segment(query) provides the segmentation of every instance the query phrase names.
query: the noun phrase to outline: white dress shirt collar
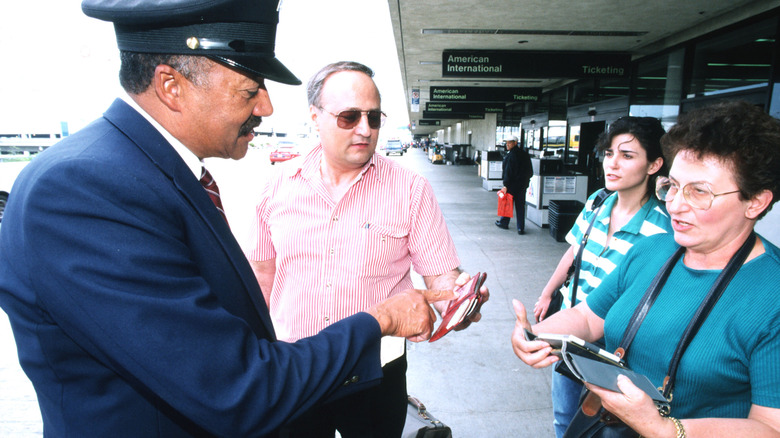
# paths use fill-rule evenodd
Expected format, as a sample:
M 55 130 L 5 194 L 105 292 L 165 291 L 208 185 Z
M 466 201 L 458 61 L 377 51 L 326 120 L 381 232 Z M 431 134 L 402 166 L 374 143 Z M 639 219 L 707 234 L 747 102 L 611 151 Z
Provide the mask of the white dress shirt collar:
M 172 145 L 174 149 L 180 156 L 189 169 L 191 170 L 197 179 L 200 179 L 203 165 L 202 161 L 189 149 L 178 140 L 133 100 L 130 96 L 125 95 L 119 97 L 133 108 L 140 114 L 161 133 L 166 140 Z

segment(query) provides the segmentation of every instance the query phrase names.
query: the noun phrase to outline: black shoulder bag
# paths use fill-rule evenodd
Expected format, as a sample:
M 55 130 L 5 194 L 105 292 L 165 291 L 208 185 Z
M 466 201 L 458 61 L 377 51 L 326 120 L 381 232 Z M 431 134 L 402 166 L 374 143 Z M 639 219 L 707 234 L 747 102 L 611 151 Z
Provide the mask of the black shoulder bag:
M 590 209 L 594 212 L 588 227 L 581 240 L 578 252 L 567 272 L 567 277 L 563 284 L 553 293 L 545 318 L 549 317 L 560 310 L 563 303 L 564 297 L 568 292 L 569 285 L 573 282 L 572 294 L 570 303 L 570 307 L 575 307 L 579 276 L 579 269 L 584 249 L 595 221 L 599 214 L 605 200 L 613 192 L 604 189 L 595 197 Z
M 684 332 L 676 348 L 663 383 L 663 396 L 671 402 L 676 373 L 681 357 L 729 283 L 744 263 L 756 243 L 756 234 L 753 232 L 734 255 L 715 281 Z M 586 390 L 581 398 L 580 407 L 566 431 L 563 438 L 598 438 L 639 437 L 637 433 L 603 408 L 600 399 L 593 393 Z M 668 260 L 653 280 L 633 314 L 615 354 L 624 360 L 626 352 L 650 308 L 658 296 L 674 266 L 686 250 L 681 246 Z M 671 409 L 667 406 L 658 408 L 661 415 L 667 417 Z

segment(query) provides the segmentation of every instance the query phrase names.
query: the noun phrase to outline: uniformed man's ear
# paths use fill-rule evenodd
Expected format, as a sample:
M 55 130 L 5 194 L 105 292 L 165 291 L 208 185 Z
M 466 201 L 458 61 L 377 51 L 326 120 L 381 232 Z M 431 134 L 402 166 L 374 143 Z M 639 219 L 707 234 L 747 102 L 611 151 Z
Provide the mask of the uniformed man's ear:
M 181 102 L 183 81 L 186 80 L 181 74 L 172 67 L 167 65 L 161 64 L 155 68 L 154 76 L 152 82 L 152 86 L 155 93 L 161 102 L 173 111 L 180 111 L 182 104 Z

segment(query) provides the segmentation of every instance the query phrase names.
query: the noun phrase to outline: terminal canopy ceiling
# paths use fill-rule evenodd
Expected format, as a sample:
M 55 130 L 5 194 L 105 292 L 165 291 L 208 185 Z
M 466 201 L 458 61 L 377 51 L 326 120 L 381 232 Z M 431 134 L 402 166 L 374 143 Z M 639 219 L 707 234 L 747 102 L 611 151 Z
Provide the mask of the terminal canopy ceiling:
M 426 135 L 458 121 L 451 119 L 441 120 L 441 126 L 422 126 L 418 123 L 430 98 L 430 87 L 503 87 L 536 88 L 547 91 L 561 86 L 577 78 L 549 77 L 512 77 L 443 75 L 443 52 L 456 50 L 467 51 L 592 52 L 620 53 L 633 59 L 657 52 L 778 6 L 779 1 L 722 0 L 591 0 L 581 1 L 559 0 L 449 0 L 434 2 L 415 0 L 388 0 L 389 7 L 410 120 L 415 126 L 414 135 Z M 419 90 L 419 112 L 411 112 L 412 90 Z

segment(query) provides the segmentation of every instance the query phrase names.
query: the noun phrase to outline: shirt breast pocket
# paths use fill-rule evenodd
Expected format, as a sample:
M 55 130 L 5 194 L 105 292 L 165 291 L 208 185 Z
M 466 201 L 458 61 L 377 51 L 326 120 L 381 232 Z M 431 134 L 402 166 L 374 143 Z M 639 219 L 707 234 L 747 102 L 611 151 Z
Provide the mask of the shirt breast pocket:
M 409 258 L 408 241 L 408 230 L 395 226 L 369 223 L 363 227 L 362 252 L 362 275 L 383 277 L 389 275 L 395 264 L 395 269 Z

